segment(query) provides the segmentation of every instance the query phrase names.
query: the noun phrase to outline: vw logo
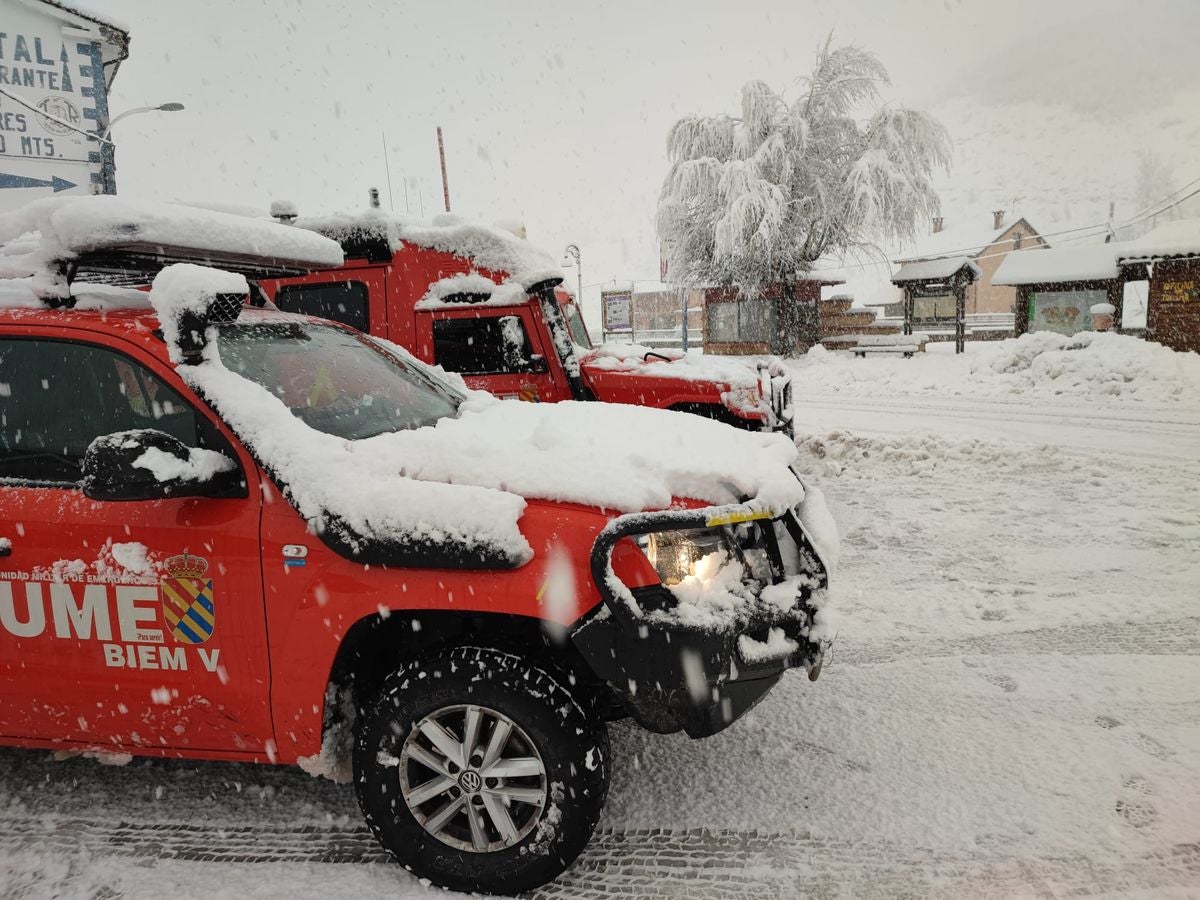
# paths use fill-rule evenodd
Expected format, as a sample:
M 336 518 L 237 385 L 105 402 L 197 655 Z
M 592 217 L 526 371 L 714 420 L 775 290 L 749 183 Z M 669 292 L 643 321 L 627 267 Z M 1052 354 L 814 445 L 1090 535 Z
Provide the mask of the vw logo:
M 480 775 L 476 772 L 472 770 L 465 770 L 460 778 L 460 785 L 465 792 L 473 794 L 479 791 L 482 786 L 482 780 Z

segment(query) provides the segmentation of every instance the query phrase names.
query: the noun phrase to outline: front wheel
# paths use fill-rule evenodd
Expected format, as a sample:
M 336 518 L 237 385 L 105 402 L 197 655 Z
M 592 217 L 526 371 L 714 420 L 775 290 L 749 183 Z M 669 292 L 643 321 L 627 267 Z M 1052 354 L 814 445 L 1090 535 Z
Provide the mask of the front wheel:
M 603 722 L 578 702 L 568 688 L 566 676 L 512 654 L 484 647 L 462 647 L 417 661 L 391 677 L 359 718 L 354 761 L 356 791 L 367 822 L 386 849 L 410 871 L 440 886 L 461 891 L 516 893 L 544 885 L 570 866 L 589 840 L 603 806 L 609 779 L 607 734 Z

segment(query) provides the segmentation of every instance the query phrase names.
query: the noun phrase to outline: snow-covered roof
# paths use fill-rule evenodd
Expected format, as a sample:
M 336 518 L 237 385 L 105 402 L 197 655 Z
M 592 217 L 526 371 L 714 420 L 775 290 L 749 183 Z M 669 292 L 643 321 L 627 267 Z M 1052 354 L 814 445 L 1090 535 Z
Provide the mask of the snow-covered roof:
M 316 232 L 342 243 L 367 240 L 383 241 L 395 253 L 403 242 L 450 253 L 470 259 L 477 267 L 506 274 L 526 287 L 547 279 L 563 277 L 563 270 L 556 259 L 529 242 L 502 228 L 445 214 L 426 222 L 385 212 L 379 209 L 368 209 L 361 212 L 315 217 L 299 217 L 295 226 Z
M 1142 260 L 1181 255 L 1200 255 L 1200 218 L 1178 220 L 1161 225 L 1139 238 L 1119 245 L 1118 259 L 1125 261 Z
M 340 245 L 315 233 L 270 221 L 175 204 L 128 200 L 106 195 L 39 199 L 0 217 L 0 277 L 38 276 L 46 272 L 49 263 L 98 250 L 130 249 L 203 258 L 210 254 L 298 268 L 325 268 L 339 266 L 344 261 Z
M 1184 219 L 1161 225 L 1139 238 L 1130 241 L 1015 252 L 1007 255 L 1001 262 L 992 278 L 992 283 L 998 285 L 1016 285 L 1114 279 L 1118 276 L 1120 264 L 1183 255 L 1200 255 L 1200 219 Z
M 899 263 L 942 257 L 950 255 L 973 257 L 1000 238 L 1004 233 L 1023 220 L 1019 219 L 1003 225 L 999 228 L 985 227 L 971 223 L 931 233 L 917 239 L 909 249 L 896 259 Z
M 948 279 L 963 268 L 967 269 L 975 279 L 980 277 L 981 271 L 978 265 L 965 255 L 903 264 L 897 273 L 892 276 L 892 283 L 923 281 L 934 281 Z
M 123 20 L 119 20 L 108 11 L 101 11 L 95 8 L 91 3 L 78 0 L 71 0 L 67 2 L 60 0 L 37 0 L 44 5 L 54 7 L 64 12 L 79 16 L 97 23 L 126 33 L 130 32 L 130 26 Z
M 1001 261 L 991 279 L 993 285 L 1025 285 L 1029 284 L 1114 279 L 1118 274 L 1116 249 L 1122 245 L 1110 243 L 1084 246 L 1069 246 L 1046 249 L 1031 249 L 1009 253 Z

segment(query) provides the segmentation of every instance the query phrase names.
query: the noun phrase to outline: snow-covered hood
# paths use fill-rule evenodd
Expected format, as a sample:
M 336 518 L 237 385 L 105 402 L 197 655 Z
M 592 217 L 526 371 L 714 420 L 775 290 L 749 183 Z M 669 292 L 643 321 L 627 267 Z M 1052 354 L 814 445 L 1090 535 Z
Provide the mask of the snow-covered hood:
M 409 478 L 493 488 L 531 498 L 578 503 L 622 513 L 666 508 L 678 497 L 723 504 L 750 499 L 753 505 L 781 511 L 801 502 L 804 491 L 789 467 L 798 454 L 792 441 L 781 435 L 744 431 L 694 415 L 620 404 L 565 402 L 553 404 L 532 404 L 475 393 L 461 406 L 459 418 L 440 420 L 436 426 L 378 436 L 357 443 L 356 454 L 395 458 Z
M 284 488 L 291 502 L 313 527 L 352 548 L 383 545 L 400 548 L 400 557 L 411 558 L 412 553 L 475 560 L 474 565 L 520 565 L 534 555 L 519 526 L 528 499 L 578 503 L 617 513 L 662 509 L 683 498 L 718 504 L 746 502 L 755 509 L 787 510 L 804 500 L 804 488 L 789 468 L 798 453 L 792 441 L 780 435 L 743 431 L 692 415 L 634 406 L 586 403 L 529 404 L 474 392 L 461 404 L 459 417 L 442 419 L 436 425 L 350 441 L 309 428 L 267 389 L 232 372 L 212 357 L 199 365 L 179 366 L 180 375 L 209 401 Z
M 608 343 L 594 348 L 574 347 L 582 367 L 598 371 L 627 373 L 645 376 L 714 383 L 727 388 L 758 388 L 758 371 L 744 360 L 704 354 L 699 351 L 684 352 L 672 349 L 656 349 L 634 344 Z

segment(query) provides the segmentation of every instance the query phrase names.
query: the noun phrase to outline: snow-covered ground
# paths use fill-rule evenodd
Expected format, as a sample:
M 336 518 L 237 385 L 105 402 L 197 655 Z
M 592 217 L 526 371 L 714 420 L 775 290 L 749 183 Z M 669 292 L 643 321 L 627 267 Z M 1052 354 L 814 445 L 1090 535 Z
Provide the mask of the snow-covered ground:
M 845 534 L 840 568 L 841 634 L 817 684 L 794 674 L 733 729 L 706 741 L 648 735 L 625 723 L 612 727 L 616 771 L 602 830 L 576 867 L 539 897 L 627 897 L 1189 897 L 1200 895 L 1200 390 L 1192 377 L 1200 361 L 1130 351 L 1133 368 L 1118 393 L 1099 389 L 1087 354 L 1044 359 L 1041 379 L 1006 372 L 970 378 L 970 370 L 1015 348 L 974 346 L 958 360 L 936 346 L 925 359 L 812 358 L 795 363 L 799 443 Z M 80 758 L 55 763 L 48 754 L 5 750 L 0 751 L 0 896 L 7 898 L 441 897 L 386 861 L 363 827 L 350 790 L 290 769 L 139 760 L 118 769 Z

